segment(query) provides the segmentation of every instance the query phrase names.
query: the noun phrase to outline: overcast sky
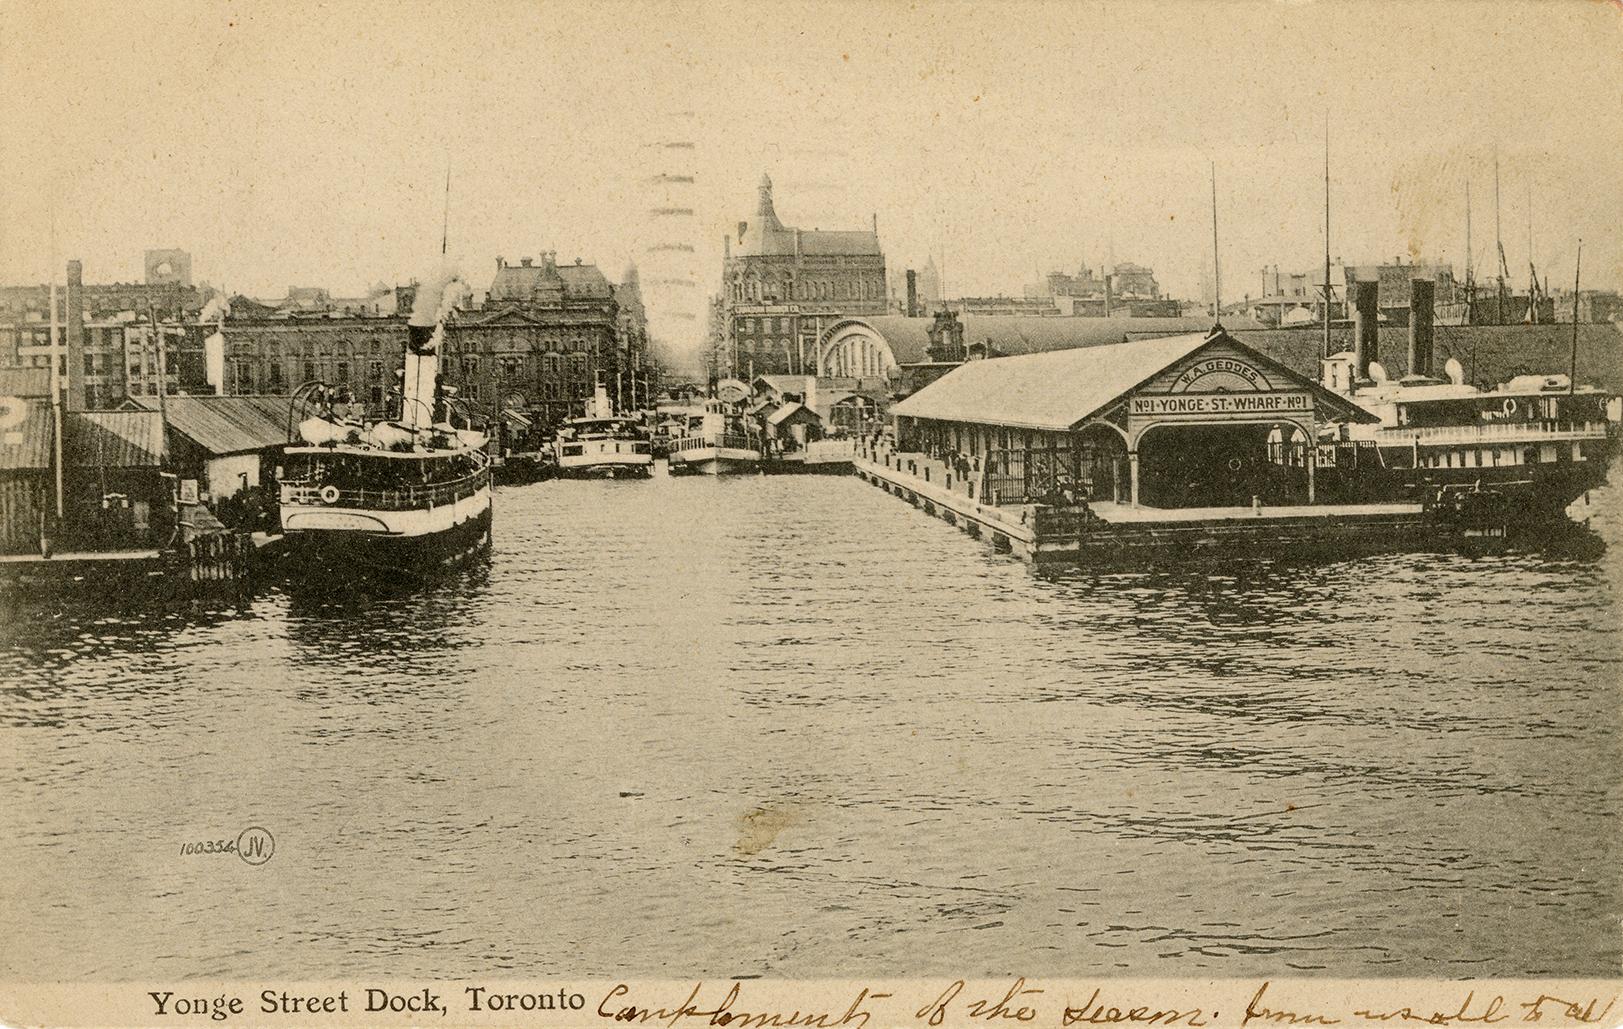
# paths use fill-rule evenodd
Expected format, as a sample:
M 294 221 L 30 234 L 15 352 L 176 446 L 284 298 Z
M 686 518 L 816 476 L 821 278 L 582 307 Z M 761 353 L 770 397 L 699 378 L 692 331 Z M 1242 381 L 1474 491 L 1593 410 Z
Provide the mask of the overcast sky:
M 0 9 L 0 140 L 6 167 L 0 211 L 0 282 L 44 281 L 50 273 L 52 209 L 58 258 L 82 257 L 88 281 L 139 279 L 144 248 L 176 245 L 194 253 L 194 277 L 255 296 L 280 296 L 293 283 L 349 292 L 422 274 L 438 259 L 446 162 L 451 161 L 450 247 L 476 288 L 488 284 L 496 255 L 582 257 L 615 276 L 634 258 L 649 276 L 648 246 L 689 231 L 705 289 L 719 277 L 722 234 L 753 210 L 760 173 L 773 175 L 780 218 L 799 227 L 860 228 L 876 217 L 889 264 L 914 267 L 936 254 L 954 294 L 1017 293 L 1040 272 L 1115 259 L 1150 264 L 1173 294 L 1195 296 L 1211 252 L 1211 164 L 1215 164 L 1225 299 L 1259 292 L 1264 265 L 1301 270 L 1323 263 L 1323 129 L 1331 121 L 1332 254 L 1355 262 L 1406 257 L 1464 262 L 1466 182 L 1473 192 L 1473 248 L 1480 275 L 1494 270 L 1494 153 L 1499 152 L 1503 237 L 1513 279 L 1525 289 L 1528 252 L 1554 283 L 1570 288 L 1576 240 L 1583 236 L 1585 286 L 1623 285 L 1623 15 L 1617 4 L 1564 0 L 1527 6 L 1464 3 L 816 4 L 509 3 L 10 4 Z M 647 182 L 659 172 L 696 173 L 694 221 L 651 219 L 650 208 L 686 204 Z M 679 339 L 692 325 L 668 319 L 655 329 Z

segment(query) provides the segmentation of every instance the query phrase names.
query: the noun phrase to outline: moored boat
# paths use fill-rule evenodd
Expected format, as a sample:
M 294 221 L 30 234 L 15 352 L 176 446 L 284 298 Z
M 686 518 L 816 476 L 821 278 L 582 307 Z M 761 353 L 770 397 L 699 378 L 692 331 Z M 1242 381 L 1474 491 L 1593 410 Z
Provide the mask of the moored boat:
M 729 403 L 711 399 L 687 414 L 687 425 L 683 434 L 672 440 L 669 448 L 668 467 L 672 474 L 702 474 L 711 475 L 753 472 L 761 467 L 763 456 L 762 442 L 755 434 L 748 432 L 741 417 Z
M 288 446 L 278 475 L 283 526 L 289 558 L 322 581 L 341 580 L 353 572 L 414 573 L 455 565 L 486 551 L 492 534 L 491 472 L 484 433 L 451 425 L 454 400 L 439 388 L 438 357 L 445 316 L 456 301 L 455 277 L 420 288 L 408 327 L 399 417 L 370 423 L 350 415 L 344 391 L 309 382 L 295 394 L 294 405 L 313 400 L 317 410 L 298 424 L 299 444 Z
M 609 477 L 646 478 L 651 474 L 653 459 L 652 444 L 636 418 L 614 415 L 605 388 L 599 384 L 586 416 L 566 420 L 559 429 L 554 442 L 556 473 L 562 477 Z

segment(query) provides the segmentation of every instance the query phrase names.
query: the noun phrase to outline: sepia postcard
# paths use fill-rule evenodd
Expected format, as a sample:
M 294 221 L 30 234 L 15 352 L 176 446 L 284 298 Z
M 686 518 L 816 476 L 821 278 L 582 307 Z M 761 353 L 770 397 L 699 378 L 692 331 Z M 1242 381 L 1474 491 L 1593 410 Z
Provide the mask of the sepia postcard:
M 449 1026 L 870 1029 L 967 1027 L 1618 1027 L 1623 1020 L 1623 5 L 1615 0 L 1009 0 L 670 0 L 3 0 L 0 13 L 0 719 L 0 1026 Z

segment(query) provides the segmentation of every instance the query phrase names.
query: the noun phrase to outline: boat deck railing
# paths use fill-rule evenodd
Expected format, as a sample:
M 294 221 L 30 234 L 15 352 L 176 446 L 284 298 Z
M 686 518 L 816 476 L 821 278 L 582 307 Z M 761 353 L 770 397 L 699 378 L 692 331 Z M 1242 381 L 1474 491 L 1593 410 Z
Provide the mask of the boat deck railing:
M 489 484 L 490 473 L 487 466 L 468 476 L 448 482 L 383 489 L 347 489 L 331 483 L 322 484 L 305 481 L 285 481 L 281 484 L 280 497 L 282 505 L 307 506 L 323 506 L 388 511 L 417 510 L 449 505 L 472 496 Z
M 1383 433 L 1409 440 L 1418 439 L 1421 444 L 1487 442 L 1552 442 L 1591 439 L 1604 439 L 1616 432 L 1611 422 L 1604 421 L 1551 421 L 1497 422 L 1471 425 L 1382 427 Z
M 727 433 L 718 437 L 710 436 L 694 436 L 681 438 L 673 441 L 670 448 L 672 452 L 685 452 L 695 450 L 714 448 L 722 448 L 748 450 L 760 449 L 752 438 L 743 434 Z

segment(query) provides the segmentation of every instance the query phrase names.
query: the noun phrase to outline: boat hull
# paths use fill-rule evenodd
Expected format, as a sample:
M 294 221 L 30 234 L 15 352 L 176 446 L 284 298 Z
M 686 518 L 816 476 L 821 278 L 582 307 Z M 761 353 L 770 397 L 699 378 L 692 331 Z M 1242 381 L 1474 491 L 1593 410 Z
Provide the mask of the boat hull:
M 670 472 L 674 474 L 689 474 L 712 475 L 753 473 L 761 468 L 762 456 L 758 451 L 737 448 L 717 447 L 691 449 L 672 454 L 668 460 Z
M 1421 494 L 1437 489 L 1490 491 L 1496 496 L 1491 506 L 1492 518 L 1500 524 L 1508 526 L 1537 524 L 1565 520 L 1568 508 L 1587 493 L 1604 485 L 1607 479 L 1606 462 L 1597 460 L 1483 468 L 1421 468 L 1411 481 L 1415 491 Z
M 606 455 L 595 459 L 565 459 L 559 464 L 557 474 L 564 478 L 647 478 L 651 474 L 653 462 L 652 454 Z
M 455 505 L 424 511 L 402 512 L 372 512 L 338 509 L 284 512 L 285 565 L 296 571 L 299 583 L 317 588 L 344 585 L 349 576 L 390 579 L 417 577 L 459 567 L 488 555 L 492 532 L 492 508 L 488 486 Z

